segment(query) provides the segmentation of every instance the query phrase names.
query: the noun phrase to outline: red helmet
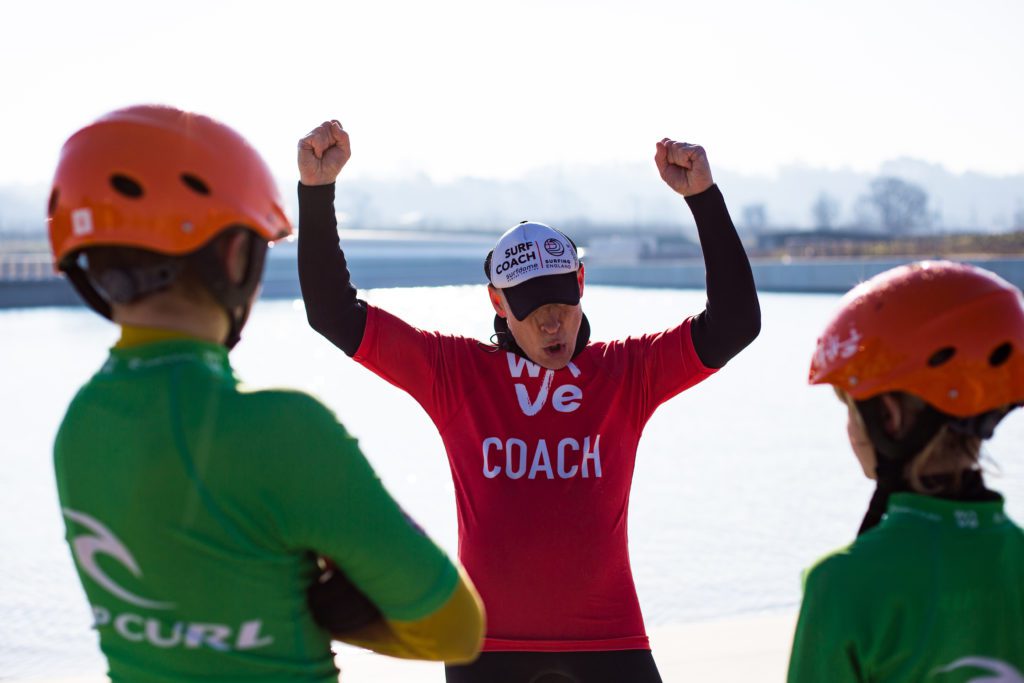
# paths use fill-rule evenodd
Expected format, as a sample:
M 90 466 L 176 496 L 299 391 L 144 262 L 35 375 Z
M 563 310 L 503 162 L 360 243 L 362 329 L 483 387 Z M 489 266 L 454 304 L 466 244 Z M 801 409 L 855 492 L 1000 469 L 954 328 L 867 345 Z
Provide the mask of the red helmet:
M 259 154 L 234 130 L 210 118 L 164 106 L 135 106 L 111 112 L 73 135 L 63 146 L 49 204 L 49 235 L 57 267 L 64 270 L 71 254 L 91 246 L 127 246 L 174 256 L 194 252 L 226 228 L 246 226 L 270 243 L 293 232 L 271 173 Z
M 1018 289 L 986 269 L 948 261 L 923 261 L 891 269 L 857 286 L 842 299 L 842 307 L 818 339 L 809 374 L 810 384 L 833 384 L 859 401 L 895 390 L 915 395 L 939 410 L 958 417 L 967 417 L 1024 401 L 1024 302 Z

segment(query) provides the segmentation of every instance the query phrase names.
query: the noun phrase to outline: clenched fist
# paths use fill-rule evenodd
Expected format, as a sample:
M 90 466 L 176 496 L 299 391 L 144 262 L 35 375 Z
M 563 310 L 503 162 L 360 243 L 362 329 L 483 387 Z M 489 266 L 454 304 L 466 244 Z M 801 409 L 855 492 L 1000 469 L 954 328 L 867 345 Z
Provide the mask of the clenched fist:
M 315 128 L 298 142 L 298 165 L 301 183 L 308 186 L 332 184 L 351 156 L 351 148 L 348 134 L 337 120 L 327 121 Z
M 655 161 L 662 179 L 676 192 L 686 197 L 700 193 L 710 188 L 713 183 L 712 175 L 705 151 L 701 146 L 677 141 L 666 138 L 657 143 Z

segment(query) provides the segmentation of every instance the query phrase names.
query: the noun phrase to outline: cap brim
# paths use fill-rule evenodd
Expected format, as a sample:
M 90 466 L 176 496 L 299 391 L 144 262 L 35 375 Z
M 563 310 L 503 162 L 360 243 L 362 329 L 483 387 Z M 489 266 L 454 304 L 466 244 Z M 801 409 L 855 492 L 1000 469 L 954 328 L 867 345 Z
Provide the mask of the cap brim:
M 577 305 L 581 299 L 577 277 L 577 270 L 573 272 L 537 277 L 512 287 L 502 289 L 507 300 L 512 313 L 518 321 L 525 320 L 532 312 L 543 305 L 552 304 Z

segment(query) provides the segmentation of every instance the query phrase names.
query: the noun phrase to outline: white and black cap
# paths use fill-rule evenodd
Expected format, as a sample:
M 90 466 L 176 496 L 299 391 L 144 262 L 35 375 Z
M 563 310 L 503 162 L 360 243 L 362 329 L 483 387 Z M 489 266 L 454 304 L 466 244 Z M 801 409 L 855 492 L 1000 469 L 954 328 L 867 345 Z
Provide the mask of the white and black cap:
M 576 246 L 565 234 L 542 223 L 524 221 L 504 233 L 487 259 L 486 273 L 491 284 L 504 292 L 514 316 L 523 321 L 535 308 L 552 303 L 575 305 L 580 301 L 579 287 L 576 274 L 580 265 Z

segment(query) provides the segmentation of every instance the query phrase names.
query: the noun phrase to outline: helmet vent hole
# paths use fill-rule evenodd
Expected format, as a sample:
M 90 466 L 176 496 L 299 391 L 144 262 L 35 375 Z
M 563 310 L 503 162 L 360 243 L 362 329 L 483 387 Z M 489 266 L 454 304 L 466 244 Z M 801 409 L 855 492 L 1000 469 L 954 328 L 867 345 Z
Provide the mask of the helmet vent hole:
M 942 366 L 954 357 L 956 353 L 956 349 L 953 347 L 945 347 L 933 353 L 927 362 L 928 366 L 934 368 Z
M 1013 346 L 1010 342 L 1006 342 L 993 350 L 989 357 L 989 364 L 993 367 L 998 367 L 1004 364 L 1008 360 L 1011 355 L 1013 350 Z
M 50 196 L 48 204 L 48 216 L 52 218 L 56 210 L 59 200 L 59 190 L 56 188 L 54 188 Z
M 143 189 L 141 185 L 130 177 L 120 174 L 115 174 L 110 177 L 110 183 L 114 190 L 126 197 L 136 199 L 143 195 Z
M 180 177 L 183 183 L 196 193 L 207 197 L 210 193 L 209 186 L 202 180 L 193 174 L 183 173 Z

